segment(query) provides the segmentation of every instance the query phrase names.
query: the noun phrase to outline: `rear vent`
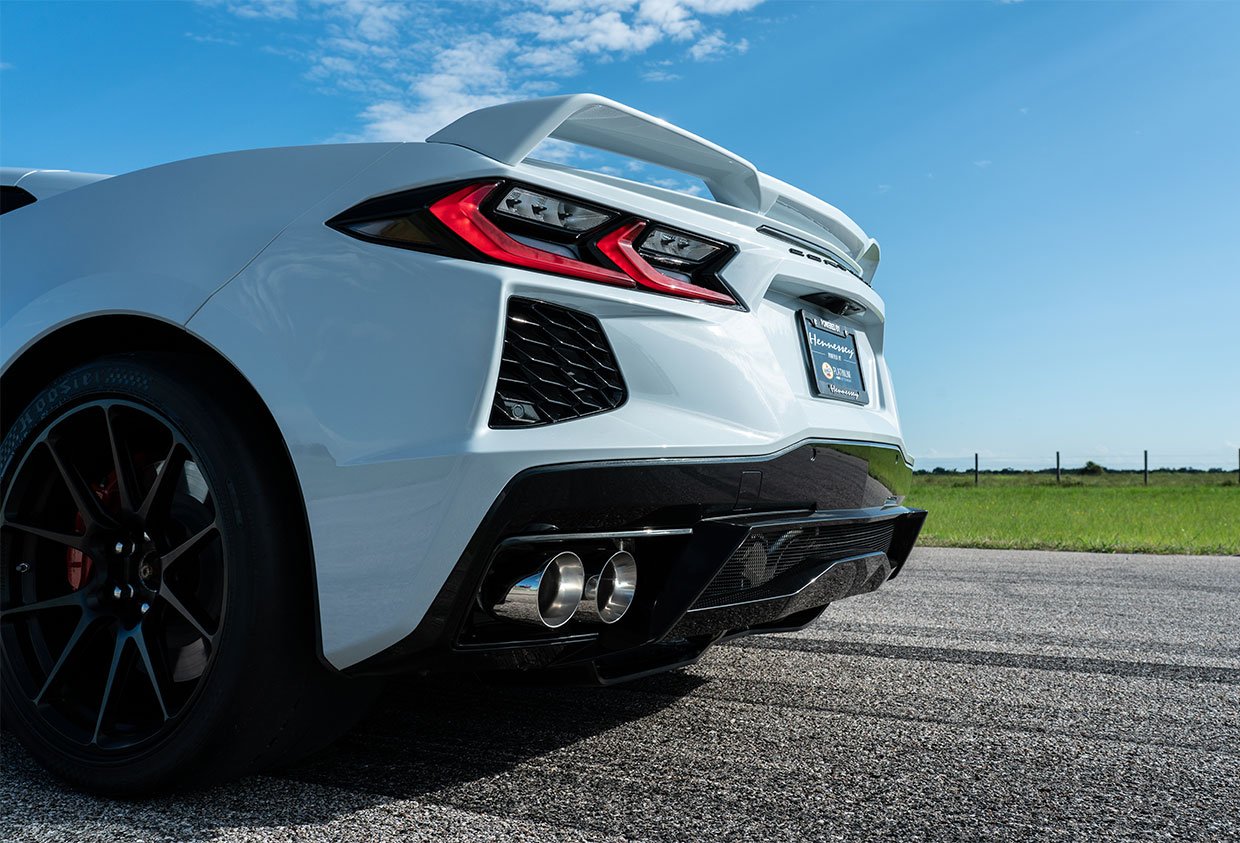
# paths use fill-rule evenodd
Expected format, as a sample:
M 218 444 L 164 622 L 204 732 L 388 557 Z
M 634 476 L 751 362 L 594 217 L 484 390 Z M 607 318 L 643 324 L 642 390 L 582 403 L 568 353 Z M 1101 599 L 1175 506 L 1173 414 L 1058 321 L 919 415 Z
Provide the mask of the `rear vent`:
M 822 563 L 865 554 L 887 551 L 892 541 L 895 522 L 889 519 L 884 521 L 811 526 L 759 528 L 735 551 L 692 608 L 703 609 L 786 596 L 788 590 L 780 580 L 786 575 L 800 572 Z
M 508 428 L 550 424 L 588 416 L 615 409 L 625 403 L 627 393 L 616 359 L 598 320 L 588 314 L 543 302 L 514 297 L 509 299 L 500 371 L 489 424 L 493 428 Z

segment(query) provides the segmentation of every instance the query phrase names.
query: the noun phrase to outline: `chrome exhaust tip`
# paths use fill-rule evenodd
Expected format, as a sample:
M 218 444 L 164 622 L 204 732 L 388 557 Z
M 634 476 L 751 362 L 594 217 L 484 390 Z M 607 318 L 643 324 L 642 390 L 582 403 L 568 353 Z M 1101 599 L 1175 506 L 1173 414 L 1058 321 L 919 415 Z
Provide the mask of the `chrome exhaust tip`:
M 610 624 L 617 622 L 626 614 L 633 602 L 637 579 L 637 568 L 635 558 L 628 551 L 619 551 L 612 555 L 604 564 L 599 574 L 591 577 L 586 583 L 577 613 L 580 619 L 587 622 Z
M 554 556 L 538 571 L 520 580 L 510 587 L 502 600 L 491 608 L 496 617 L 516 621 L 537 624 L 553 629 L 562 626 L 571 619 L 581 603 L 585 582 L 585 572 L 580 556 L 567 550 Z

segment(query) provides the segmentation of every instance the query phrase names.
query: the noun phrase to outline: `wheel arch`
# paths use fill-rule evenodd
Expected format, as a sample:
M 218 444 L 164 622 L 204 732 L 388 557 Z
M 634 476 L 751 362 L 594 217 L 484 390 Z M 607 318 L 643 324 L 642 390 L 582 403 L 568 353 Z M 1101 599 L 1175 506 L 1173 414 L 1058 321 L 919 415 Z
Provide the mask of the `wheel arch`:
M 229 360 L 205 342 L 180 326 L 154 316 L 129 314 L 109 314 L 85 317 L 57 327 L 31 343 L 3 370 L 0 385 L 6 399 L 0 409 L 0 430 L 6 431 L 20 413 L 47 382 L 77 366 L 106 355 L 142 352 L 167 352 L 193 355 L 211 363 L 242 386 L 248 399 L 283 446 L 284 440 L 272 415 L 254 388 Z
M 183 327 L 153 316 L 129 314 L 111 314 L 86 317 L 57 327 L 29 345 L 0 373 L 0 391 L 5 399 L 0 404 L 0 436 L 4 435 L 41 389 L 58 376 L 99 357 L 117 354 L 151 352 L 189 355 L 216 369 L 238 387 L 233 397 L 261 426 L 275 446 L 273 453 L 282 470 L 281 482 L 294 510 L 296 522 L 302 532 L 310 563 L 309 575 L 313 600 L 316 657 L 329 669 L 336 670 L 324 657 L 314 564 L 314 549 L 305 502 L 295 465 L 282 432 L 266 403 L 251 383 L 224 355 Z

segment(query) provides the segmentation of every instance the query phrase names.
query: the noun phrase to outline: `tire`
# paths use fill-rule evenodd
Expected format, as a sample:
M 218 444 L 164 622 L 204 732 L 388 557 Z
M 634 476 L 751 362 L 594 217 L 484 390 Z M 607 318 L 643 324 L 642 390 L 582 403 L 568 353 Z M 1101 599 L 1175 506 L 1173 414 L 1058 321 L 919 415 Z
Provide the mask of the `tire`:
M 0 447 L 0 630 L 3 720 L 43 766 L 80 787 L 111 795 L 138 795 L 212 783 L 289 762 L 328 742 L 362 716 L 377 687 L 331 671 L 317 660 L 312 558 L 296 487 L 280 443 L 233 376 L 191 355 L 134 354 L 109 357 L 79 367 L 47 385 L 6 431 Z

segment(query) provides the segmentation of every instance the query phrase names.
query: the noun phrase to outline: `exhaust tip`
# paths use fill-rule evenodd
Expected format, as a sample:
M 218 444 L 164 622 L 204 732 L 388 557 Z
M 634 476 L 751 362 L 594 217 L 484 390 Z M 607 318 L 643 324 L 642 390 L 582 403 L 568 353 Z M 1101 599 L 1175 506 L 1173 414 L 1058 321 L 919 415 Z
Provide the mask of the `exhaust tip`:
M 637 578 L 637 568 L 635 558 L 628 551 L 619 551 L 611 556 L 604 564 L 599 574 L 590 578 L 586 583 L 578 612 L 582 620 L 610 624 L 617 622 L 626 614 L 633 602 Z
M 553 629 L 562 626 L 571 619 L 581 603 L 585 582 L 584 565 L 576 553 L 565 551 L 554 556 L 539 570 L 515 583 L 492 610 L 496 616 L 506 619 L 537 624 Z

